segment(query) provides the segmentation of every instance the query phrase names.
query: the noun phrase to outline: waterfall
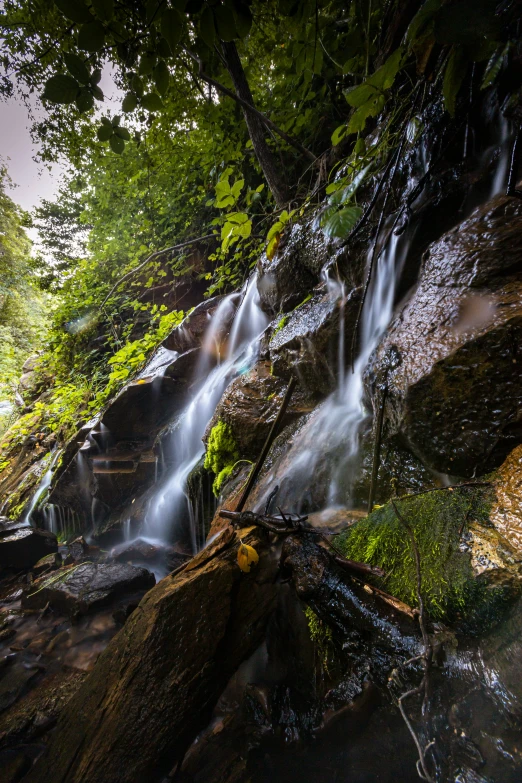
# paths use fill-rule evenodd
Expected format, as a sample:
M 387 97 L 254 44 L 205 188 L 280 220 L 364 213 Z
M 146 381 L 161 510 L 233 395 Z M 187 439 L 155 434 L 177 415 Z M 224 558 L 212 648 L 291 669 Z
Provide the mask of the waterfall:
M 360 351 L 353 368 L 342 368 L 342 356 L 339 352 L 340 373 L 338 387 L 315 413 L 298 436 L 284 462 L 288 466 L 282 475 L 277 475 L 277 469 L 265 482 L 270 489 L 279 484 L 278 502 L 285 510 L 300 512 L 314 506 L 310 493 L 315 481 L 323 481 L 319 463 L 327 466 L 327 496 L 324 500 L 330 505 L 349 503 L 350 477 L 356 462 L 360 427 L 367 414 L 363 402 L 363 376 L 370 357 L 391 320 L 397 283 L 409 248 L 409 240 L 406 235 L 398 236 L 392 234 L 387 246 L 379 255 L 363 309 L 360 324 Z M 327 280 L 328 290 L 339 299 L 341 309 L 340 330 L 340 346 L 344 341 L 344 288 L 340 282 Z M 258 502 L 259 509 L 264 506 L 269 489 Z
M 180 415 L 174 435 L 173 452 L 165 457 L 171 462 L 170 473 L 151 501 L 146 518 L 146 531 L 150 536 L 164 540 L 168 538 L 172 530 L 186 518 L 190 522 L 192 548 L 195 553 L 204 544 L 204 532 L 199 516 L 190 506 L 186 491 L 187 478 L 204 454 L 203 436 L 225 389 L 233 379 L 249 370 L 257 358 L 259 338 L 269 321 L 260 308 L 256 277 L 254 275 L 244 287 L 242 299 L 234 318 L 227 345 L 226 330 L 237 299 L 237 293 L 224 298 L 211 320 L 203 341 L 200 358 L 195 373 L 196 390 L 190 402 Z
M 22 524 L 30 526 L 32 522 L 31 520 L 32 514 L 36 507 L 42 503 L 45 495 L 47 494 L 50 486 L 54 467 L 62 451 L 58 450 L 51 456 L 51 460 L 49 468 L 44 474 L 32 497 L 28 508 L 22 519 Z

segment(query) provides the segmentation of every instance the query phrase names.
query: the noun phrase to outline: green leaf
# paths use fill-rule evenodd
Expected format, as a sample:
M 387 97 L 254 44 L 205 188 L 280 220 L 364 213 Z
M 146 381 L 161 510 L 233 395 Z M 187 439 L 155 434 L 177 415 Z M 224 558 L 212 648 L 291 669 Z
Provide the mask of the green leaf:
M 79 83 L 71 76 L 63 74 L 57 74 L 47 80 L 42 96 L 42 99 L 48 100 L 54 103 L 65 104 L 73 103 L 78 95 L 80 88 Z
M 114 12 L 114 0 L 91 0 L 93 10 L 97 18 L 103 21 L 108 21 L 113 18 Z
M 107 117 L 101 117 L 101 123 L 111 128 L 112 128 L 112 121 Z
M 112 118 L 111 123 L 112 127 L 115 128 L 119 126 L 120 124 L 121 117 L 118 115 L 116 115 Z
M 144 85 L 142 80 L 136 73 L 131 77 L 130 84 L 131 88 L 136 94 L 140 98 L 144 95 Z
M 226 42 L 231 41 L 239 37 L 235 26 L 234 15 L 231 11 L 222 6 L 218 6 L 214 9 L 217 32 L 220 39 Z
M 277 221 L 277 222 L 273 224 L 269 231 L 267 235 L 266 241 L 269 242 L 283 230 L 285 224 L 281 221 Z
M 125 141 L 117 135 L 113 135 L 109 140 L 110 146 L 113 152 L 120 154 L 124 151 L 125 145 Z
M 509 51 L 510 47 L 510 41 L 506 45 L 496 51 L 487 64 L 481 85 L 481 90 L 484 90 L 494 82 L 500 71 L 505 58 Z
M 231 189 L 231 193 L 234 197 L 237 200 L 243 188 L 244 184 L 244 179 L 239 179 L 241 180 L 237 180 L 232 186 Z
M 65 64 L 70 74 L 79 82 L 85 85 L 89 83 L 90 79 L 90 73 L 85 63 L 77 54 L 67 52 L 69 53 L 64 53 L 64 58 Z
M 339 210 L 329 217 L 323 227 L 323 231 L 327 237 L 334 238 L 344 238 L 352 229 L 356 224 L 362 214 L 362 209 L 357 206 L 350 206 Z
M 177 10 L 170 8 L 163 13 L 161 20 L 161 33 L 167 42 L 170 48 L 171 54 L 174 54 L 180 40 L 182 31 L 180 14 Z
M 83 0 L 55 0 L 55 4 L 60 11 L 69 19 L 77 23 L 84 23 L 92 20 L 92 16 L 89 10 Z
M 445 107 L 452 117 L 455 115 L 456 101 L 457 96 L 467 71 L 468 59 L 462 47 L 453 47 L 445 70 L 443 84 L 443 92 Z
M 138 99 L 135 93 L 129 91 L 125 96 L 122 102 L 122 110 L 127 113 L 135 110 L 138 104 Z
M 372 99 L 368 101 L 355 111 L 348 124 L 347 130 L 347 134 L 362 132 L 364 129 L 368 118 L 378 115 L 384 107 L 386 99 L 384 94 L 375 93 Z
M 91 91 L 86 87 L 82 87 L 76 99 L 76 105 L 80 113 L 84 113 L 90 110 L 94 107 L 94 97 Z
M 90 82 L 92 85 L 96 85 L 100 82 L 102 74 L 102 70 L 99 68 L 95 69 L 94 69 L 90 77 Z
M 105 29 L 98 21 L 82 25 L 78 34 L 78 47 L 93 53 L 98 52 L 102 49 L 105 41 Z
M 407 32 L 407 40 L 412 41 L 424 33 L 427 26 L 433 19 L 437 11 L 441 8 L 442 4 L 441 0 L 427 0 L 425 2 L 414 17 L 409 26 Z
M 129 141 L 131 137 L 129 132 L 126 128 L 122 127 L 116 127 L 114 130 L 114 134 L 120 138 L 126 140 L 124 141 Z
M 199 35 L 206 45 L 211 49 L 213 46 L 216 39 L 216 31 L 214 21 L 214 15 L 212 9 L 208 6 L 204 9 L 199 22 Z
M 104 123 L 104 124 L 100 125 L 97 131 L 97 137 L 99 141 L 104 142 L 109 140 L 113 135 L 113 130 L 112 125 L 108 125 Z
M 157 53 L 159 57 L 166 58 L 171 57 L 172 53 L 169 45 L 165 38 L 161 37 L 160 38 L 157 43 L 156 48 Z
M 338 145 L 346 135 L 346 125 L 342 125 L 337 128 L 332 135 L 331 140 L 333 146 Z
M 142 97 L 141 102 L 142 107 L 151 112 L 160 111 L 164 108 L 163 102 L 158 94 L 154 92 L 150 92 Z
M 159 94 L 163 96 L 167 93 L 170 81 L 170 75 L 169 70 L 164 60 L 160 60 L 154 69 L 153 77 L 156 88 Z
M 103 101 L 104 100 L 104 96 L 103 92 L 99 87 L 98 85 L 92 85 L 91 83 L 91 87 L 92 93 L 95 99 L 99 101 Z
M 253 20 L 252 14 L 247 4 L 239 1 L 234 3 L 234 8 L 235 26 L 239 37 L 243 39 L 248 35 L 252 26 Z
M 148 53 L 142 56 L 139 63 L 138 72 L 141 75 L 149 75 L 153 70 L 154 66 L 156 62 L 156 56 L 152 54 Z

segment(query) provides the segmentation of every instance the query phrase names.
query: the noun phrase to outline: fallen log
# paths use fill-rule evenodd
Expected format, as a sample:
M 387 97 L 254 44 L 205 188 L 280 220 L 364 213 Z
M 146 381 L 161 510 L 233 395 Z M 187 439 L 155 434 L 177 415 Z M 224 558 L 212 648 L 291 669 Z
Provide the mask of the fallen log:
M 113 639 L 62 714 L 48 747 L 26 778 L 27 783 L 140 783 L 159 779 L 180 760 L 193 738 L 208 722 L 212 709 L 230 677 L 262 641 L 267 620 L 275 607 L 277 563 L 266 543 L 266 535 L 262 530 L 241 530 L 241 540 L 256 548 L 261 559 L 249 575 L 241 572 L 236 561 L 238 539 L 235 534 L 224 548 L 214 547 L 214 553 L 204 550 L 179 574 L 165 578 L 148 593 L 122 629 Z

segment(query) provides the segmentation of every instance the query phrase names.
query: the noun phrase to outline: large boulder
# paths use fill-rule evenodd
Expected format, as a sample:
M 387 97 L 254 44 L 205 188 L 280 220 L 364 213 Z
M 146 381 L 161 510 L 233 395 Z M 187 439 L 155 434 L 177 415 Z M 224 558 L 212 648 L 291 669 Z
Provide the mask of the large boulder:
M 0 567 L 18 569 L 29 569 L 43 557 L 57 551 L 58 547 L 56 536 L 52 533 L 35 528 L 26 526 L 4 530 L 0 535 Z
M 367 380 L 372 395 L 385 382 L 388 388 L 386 411 L 388 434 L 399 433 L 426 465 L 438 471 L 463 476 L 479 474 L 499 465 L 508 452 L 522 439 L 522 379 L 517 348 L 522 339 L 522 204 L 520 200 L 501 196 L 475 210 L 470 218 L 446 234 L 427 250 L 417 289 L 387 330 L 369 366 Z
M 344 373 L 346 364 L 351 360 L 352 333 L 360 301 L 360 289 L 354 289 L 347 295 L 336 287 L 334 291 L 321 290 L 311 299 L 280 319 L 270 339 L 269 352 L 275 374 L 288 379 L 292 373 L 297 374 L 302 387 L 312 393 L 322 395 L 327 394 L 335 388 L 338 378 L 339 372 Z M 341 325 L 347 338 L 340 342 L 340 331 Z
M 193 738 L 208 722 L 214 705 L 238 665 L 254 651 L 262 641 L 268 617 L 275 606 L 277 565 L 264 536 L 250 528 L 237 533 L 245 543 L 255 547 L 260 557 L 259 564 L 248 573 L 242 573 L 237 564 L 238 537 L 231 532 L 223 533 L 213 545 L 204 550 L 179 574 L 164 579 L 148 593 L 117 636 L 113 639 L 62 714 L 47 749 L 27 777 L 27 783 L 66 779 L 70 783 L 88 782 L 93 783 L 140 783 L 145 780 L 158 780 L 181 759 Z
M 273 314 L 290 311 L 305 298 L 319 281 L 321 269 L 329 259 L 332 244 L 326 241 L 321 231 L 314 228 L 313 221 L 297 223 L 283 233 L 279 248 L 271 260 L 264 254 L 258 265 L 258 287 L 262 308 Z
M 272 373 L 270 362 L 261 360 L 247 373 L 241 375 L 228 386 L 219 402 L 206 433 L 206 438 L 212 429 L 220 420 L 229 424 L 241 458 L 256 460 L 281 406 L 288 382 Z M 298 386 L 294 392 L 281 426 L 288 424 L 313 409 L 313 402 L 303 394 Z
M 51 577 L 44 577 L 30 585 L 22 599 L 23 609 L 40 609 L 49 604 L 54 610 L 73 616 L 85 615 L 107 604 L 124 594 L 147 590 L 154 586 L 156 577 L 146 569 L 120 563 L 108 564 L 98 564 L 89 562 L 54 572 Z

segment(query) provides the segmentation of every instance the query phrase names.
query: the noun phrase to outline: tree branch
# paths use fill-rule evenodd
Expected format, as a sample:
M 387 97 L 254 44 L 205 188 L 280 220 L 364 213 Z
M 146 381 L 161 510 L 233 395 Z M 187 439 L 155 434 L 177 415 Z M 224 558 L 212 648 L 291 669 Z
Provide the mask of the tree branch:
M 140 271 L 150 262 L 156 258 L 166 253 L 176 251 L 196 243 L 215 238 L 215 234 L 211 234 L 185 241 L 179 244 L 162 249 L 153 253 L 134 269 L 124 275 L 115 283 L 106 296 L 100 306 L 100 309 L 102 309 L 115 290 L 124 282 L 132 277 Z
M 303 155 L 308 159 L 314 162 L 318 159 L 313 152 L 301 145 L 298 141 L 281 129 L 271 120 L 261 112 L 256 109 L 249 103 L 243 100 L 237 95 L 219 82 L 211 77 L 203 71 L 203 64 L 198 56 L 185 47 L 185 50 L 191 59 L 196 62 L 199 68 L 199 77 L 210 85 L 214 87 L 220 92 L 234 100 L 247 111 L 253 114 L 264 123 L 266 127 L 270 129 Z

